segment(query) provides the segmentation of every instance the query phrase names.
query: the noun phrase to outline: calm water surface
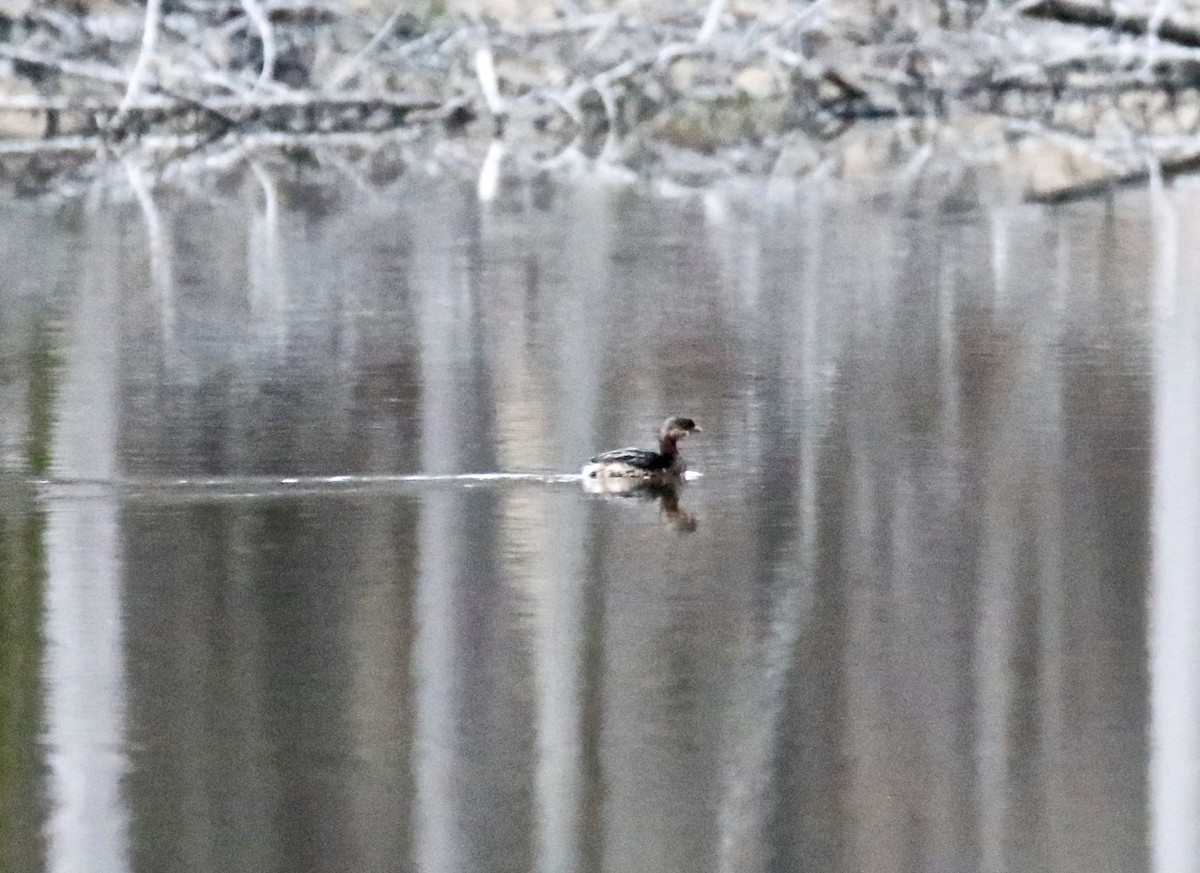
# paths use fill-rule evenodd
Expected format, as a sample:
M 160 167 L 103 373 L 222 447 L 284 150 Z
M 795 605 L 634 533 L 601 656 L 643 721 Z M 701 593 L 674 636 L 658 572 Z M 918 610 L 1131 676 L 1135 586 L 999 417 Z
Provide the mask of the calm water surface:
M 860 198 L 835 190 L 737 190 L 673 199 L 592 184 L 515 186 L 482 208 L 470 188 L 409 178 L 385 192 L 354 192 L 261 172 L 203 202 L 165 194 L 71 208 L 0 206 L 0 697 L 0 869 L 18 871 L 948 871 L 1189 871 L 1200 868 L 1200 422 L 1200 206 L 1195 186 L 1055 209 Z M 693 414 L 706 431 L 685 445 L 701 476 L 671 501 L 586 495 L 577 482 L 528 479 L 334 482 L 322 477 L 494 472 L 569 473 L 596 450 L 647 441 L 667 412 Z

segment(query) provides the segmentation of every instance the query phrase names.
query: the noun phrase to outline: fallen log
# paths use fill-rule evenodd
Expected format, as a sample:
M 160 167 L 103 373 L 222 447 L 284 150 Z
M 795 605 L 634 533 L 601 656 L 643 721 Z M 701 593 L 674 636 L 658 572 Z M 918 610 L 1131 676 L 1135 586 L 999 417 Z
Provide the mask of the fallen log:
M 444 120 L 453 107 L 440 99 L 383 94 L 301 92 L 258 96 L 220 95 L 198 98 L 161 92 L 147 94 L 123 107 L 119 99 L 24 96 L 0 96 L 0 112 L 31 114 L 44 117 L 46 137 L 101 134 L 114 141 L 157 134 L 200 133 L 209 137 L 226 133 L 271 131 L 292 133 L 346 131 L 379 132 L 408 124 Z
M 1044 191 L 1027 192 L 1025 196 L 1026 202 L 1049 205 L 1073 202 L 1099 196 L 1107 196 L 1119 189 L 1144 185 L 1156 175 L 1164 182 L 1200 171 L 1200 154 L 1192 154 L 1175 159 L 1163 161 L 1158 165 L 1156 173 L 1148 168 L 1116 174 L 1110 177 Z
M 1039 0 L 1022 8 L 1022 14 L 1031 18 L 1057 21 L 1061 23 L 1105 29 L 1129 35 L 1141 37 L 1153 34 L 1161 41 L 1191 48 L 1200 48 L 1200 29 L 1168 18 L 1155 22 L 1153 16 L 1118 11 L 1111 6 L 1106 6 L 1084 0 Z

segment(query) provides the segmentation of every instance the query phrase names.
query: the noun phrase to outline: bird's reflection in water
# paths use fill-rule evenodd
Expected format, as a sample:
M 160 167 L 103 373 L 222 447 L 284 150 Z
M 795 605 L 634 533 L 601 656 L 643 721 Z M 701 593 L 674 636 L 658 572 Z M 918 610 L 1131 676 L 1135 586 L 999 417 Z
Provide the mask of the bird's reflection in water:
M 698 519 L 680 505 L 679 495 L 683 485 L 683 481 L 673 481 L 665 483 L 647 483 L 641 480 L 625 478 L 586 478 L 582 479 L 585 492 L 623 498 L 631 498 L 659 502 L 662 516 L 669 526 L 680 531 L 690 533 L 698 528 Z

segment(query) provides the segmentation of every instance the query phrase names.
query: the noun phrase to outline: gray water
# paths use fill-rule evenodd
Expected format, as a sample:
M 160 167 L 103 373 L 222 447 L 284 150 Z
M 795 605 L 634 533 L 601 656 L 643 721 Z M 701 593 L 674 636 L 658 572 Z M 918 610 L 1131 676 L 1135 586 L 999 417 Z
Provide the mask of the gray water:
M 1200 868 L 1200 263 L 1200 203 L 1195 185 L 1055 208 L 859 195 L 835 187 L 739 188 L 675 197 L 595 182 L 512 184 L 483 206 L 471 187 L 407 177 L 386 191 L 355 190 L 260 170 L 203 199 L 147 190 L 72 206 L 0 206 L 0 459 L 0 869 L 16 871 L 949 871 L 1189 871 Z M 697 477 L 672 499 L 589 495 L 571 475 L 596 450 L 641 443 L 674 411 L 696 417 L 705 431 L 684 445 Z

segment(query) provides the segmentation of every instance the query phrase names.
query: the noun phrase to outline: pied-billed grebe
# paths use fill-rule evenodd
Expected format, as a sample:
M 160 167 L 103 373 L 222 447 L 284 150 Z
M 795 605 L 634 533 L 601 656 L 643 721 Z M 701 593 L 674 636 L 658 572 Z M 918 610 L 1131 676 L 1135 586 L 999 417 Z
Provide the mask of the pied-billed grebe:
M 686 471 L 686 465 L 676 446 L 679 440 L 691 433 L 700 433 L 701 429 L 692 418 L 681 416 L 672 416 L 665 421 L 659 432 L 659 452 L 633 447 L 619 449 L 603 453 L 593 458 L 582 469 L 583 477 L 594 479 L 613 478 L 637 480 L 647 484 L 664 483 L 677 479 Z

